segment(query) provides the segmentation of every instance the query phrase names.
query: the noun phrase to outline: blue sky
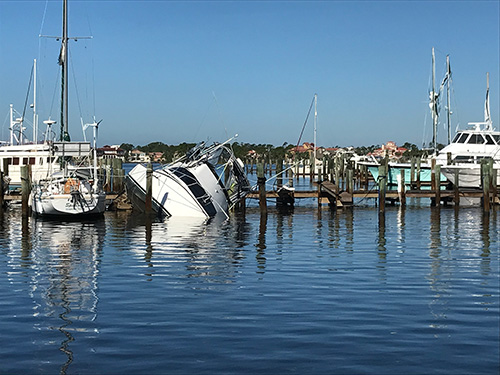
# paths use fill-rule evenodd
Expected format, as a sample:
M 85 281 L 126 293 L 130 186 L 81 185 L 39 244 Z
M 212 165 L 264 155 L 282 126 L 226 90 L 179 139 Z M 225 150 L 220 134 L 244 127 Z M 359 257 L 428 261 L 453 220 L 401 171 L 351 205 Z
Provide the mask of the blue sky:
M 172 144 L 204 140 L 221 141 L 237 133 L 239 142 L 280 144 L 297 142 L 313 96 L 318 93 L 317 144 L 323 146 L 353 146 L 381 144 L 391 140 L 399 144 L 409 141 L 420 146 L 432 138 L 428 102 L 431 68 L 431 49 L 435 46 L 437 82 L 443 78 L 447 53 L 450 57 L 453 75 L 452 96 L 452 127 L 465 127 L 468 121 L 482 121 L 486 88 L 486 72 L 490 74 L 491 112 L 495 128 L 499 129 L 499 33 L 499 1 L 195 1 L 69 1 L 69 36 L 93 35 L 93 39 L 70 42 L 71 64 L 70 84 L 72 88 L 70 130 L 73 139 L 81 139 L 80 112 L 86 122 L 103 119 L 99 135 L 99 144 L 131 143 L 138 146 L 157 141 Z M 38 106 L 41 122 L 50 116 L 58 120 L 57 88 L 59 43 L 37 35 L 61 35 L 61 1 L 0 1 L 0 139 L 8 137 L 6 117 L 11 103 L 22 113 L 33 59 L 38 58 Z M 313 122 L 311 116 L 302 141 L 313 141 Z M 445 116 L 441 116 L 439 141 L 446 142 Z

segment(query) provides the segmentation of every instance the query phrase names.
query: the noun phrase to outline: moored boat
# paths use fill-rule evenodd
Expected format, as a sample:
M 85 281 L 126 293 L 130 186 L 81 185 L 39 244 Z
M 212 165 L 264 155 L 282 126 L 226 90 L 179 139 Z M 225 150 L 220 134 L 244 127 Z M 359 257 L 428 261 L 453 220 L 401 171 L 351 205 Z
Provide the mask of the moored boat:
M 50 176 L 35 183 L 33 187 L 31 201 L 33 213 L 37 216 L 65 217 L 69 216 L 74 217 L 103 214 L 106 208 L 106 198 L 97 174 L 96 136 L 99 123 L 95 122 L 85 125 L 84 129 L 89 126 L 93 127 L 93 148 L 91 149 L 89 142 L 71 142 L 69 138 L 68 123 L 68 71 L 67 67 L 68 41 L 67 19 L 68 13 L 67 0 L 63 0 L 63 32 L 59 63 L 61 67 L 61 129 L 59 142 L 54 142 L 51 151 L 54 157 L 60 157 L 60 170 L 54 171 Z

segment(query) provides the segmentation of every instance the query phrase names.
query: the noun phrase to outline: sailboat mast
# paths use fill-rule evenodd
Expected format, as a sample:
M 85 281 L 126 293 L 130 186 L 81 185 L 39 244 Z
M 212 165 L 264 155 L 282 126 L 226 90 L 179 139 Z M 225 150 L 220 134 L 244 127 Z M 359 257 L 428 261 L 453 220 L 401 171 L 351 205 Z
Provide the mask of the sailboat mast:
M 60 112 L 61 119 L 60 124 L 61 128 L 60 135 L 60 141 L 69 141 L 68 124 L 68 71 L 67 67 L 68 53 L 68 38 L 67 21 L 68 13 L 67 0 L 63 0 L 63 28 L 62 43 L 61 50 L 59 58 L 59 63 L 61 66 L 61 114 Z
M 435 57 L 434 46 L 432 49 L 432 87 L 431 98 L 433 125 L 433 147 L 435 153 L 437 149 L 437 124 L 438 122 L 436 97 L 435 86 Z
M 450 103 L 450 87 L 451 73 L 449 56 L 448 54 L 446 59 L 447 61 L 447 114 L 448 140 L 448 144 L 452 143 L 451 142 L 451 125 L 450 116 L 451 112 Z
M 314 123 L 314 141 L 313 139 L 314 145 L 313 153 L 314 157 L 314 161 L 313 165 L 315 166 L 316 169 L 316 163 L 317 157 L 316 153 L 317 147 L 317 105 L 317 94 L 315 94 L 314 97 L 315 112 Z M 316 172 L 317 171 L 312 172 L 315 174 Z
M 36 59 L 34 59 L 33 76 L 33 107 L 33 141 L 36 145 L 37 141 L 38 133 L 38 120 L 36 106 L 37 93 L 36 95 L 37 86 L 36 88 L 37 82 L 37 67 L 36 63 L 37 63 Z

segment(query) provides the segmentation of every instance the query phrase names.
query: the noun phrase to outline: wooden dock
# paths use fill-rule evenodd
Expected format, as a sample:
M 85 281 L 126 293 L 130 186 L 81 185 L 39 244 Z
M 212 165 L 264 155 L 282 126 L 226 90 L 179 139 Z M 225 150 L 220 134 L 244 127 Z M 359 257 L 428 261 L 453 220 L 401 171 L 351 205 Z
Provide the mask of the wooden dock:
M 354 199 L 373 199 L 380 200 L 380 191 L 376 188 L 369 190 L 362 189 L 356 190 L 351 193 L 342 190 L 336 185 L 329 181 L 324 181 L 317 184 L 318 188 L 314 190 L 306 190 L 302 191 L 298 190 L 293 191 L 293 196 L 295 199 L 316 198 L 319 205 L 327 203 L 335 207 L 347 207 L 354 205 Z M 401 192 L 390 190 L 385 191 L 385 200 L 392 203 L 398 202 L 405 205 L 406 198 L 427 198 L 431 200 L 431 204 L 435 205 L 438 200 L 444 204 L 453 204 L 458 205 L 461 198 L 472 198 L 481 199 L 485 196 L 483 190 L 471 189 L 438 190 L 429 190 L 405 190 Z M 278 199 L 278 195 L 277 191 L 266 191 L 265 195 L 267 199 Z M 490 193 L 490 199 L 493 204 L 500 204 L 500 196 L 497 194 Z M 259 192 L 253 192 L 246 196 L 250 199 L 259 199 Z

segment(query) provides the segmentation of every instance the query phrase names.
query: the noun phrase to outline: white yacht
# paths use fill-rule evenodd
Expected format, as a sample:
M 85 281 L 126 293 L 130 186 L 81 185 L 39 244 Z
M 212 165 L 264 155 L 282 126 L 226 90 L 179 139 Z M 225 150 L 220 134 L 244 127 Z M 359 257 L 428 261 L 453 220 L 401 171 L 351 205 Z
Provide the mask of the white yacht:
M 485 159 L 493 159 L 493 167 L 497 172 L 497 177 L 496 184 L 500 185 L 500 178 L 498 178 L 498 172 L 500 169 L 500 132 L 493 128 L 489 107 L 489 87 L 487 84 L 487 91 L 485 103 L 485 117 L 483 122 L 469 122 L 468 129 L 458 131 L 453 140 L 449 145 L 442 149 L 436 157 L 436 163 L 441 165 L 441 171 L 453 184 L 455 180 L 455 174 L 458 173 L 458 181 L 459 187 L 474 188 L 479 188 L 482 186 L 481 175 L 481 161 Z

